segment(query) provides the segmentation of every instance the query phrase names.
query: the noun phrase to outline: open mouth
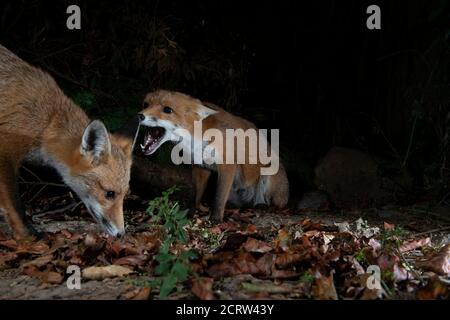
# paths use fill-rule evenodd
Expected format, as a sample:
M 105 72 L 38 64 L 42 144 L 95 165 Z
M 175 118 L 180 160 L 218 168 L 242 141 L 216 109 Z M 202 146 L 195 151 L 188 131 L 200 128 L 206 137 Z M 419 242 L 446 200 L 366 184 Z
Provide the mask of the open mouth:
M 141 148 L 144 154 L 146 155 L 150 155 L 156 151 L 158 149 L 162 142 L 165 135 L 166 131 L 164 128 L 160 127 L 149 127 L 149 129 L 146 135 L 144 140 L 144 144 L 141 144 Z

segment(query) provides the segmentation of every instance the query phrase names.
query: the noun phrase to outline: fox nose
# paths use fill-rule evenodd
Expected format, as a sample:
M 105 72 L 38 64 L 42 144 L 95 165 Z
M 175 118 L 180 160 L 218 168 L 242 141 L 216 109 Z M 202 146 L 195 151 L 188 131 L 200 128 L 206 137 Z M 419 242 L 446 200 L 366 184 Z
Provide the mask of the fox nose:
M 109 232 L 107 233 L 109 233 L 113 236 L 117 238 L 121 238 L 125 234 L 125 230 L 123 229 L 115 228 Z
M 144 121 L 145 119 L 145 115 L 140 113 L 139 115 L 138 113 L 138 117 L 140 121 Z
M 125 235 L 125 231 L 124 230 L 122 231 L 118 231 L 116 236 L 117 238 L 121 238 Z

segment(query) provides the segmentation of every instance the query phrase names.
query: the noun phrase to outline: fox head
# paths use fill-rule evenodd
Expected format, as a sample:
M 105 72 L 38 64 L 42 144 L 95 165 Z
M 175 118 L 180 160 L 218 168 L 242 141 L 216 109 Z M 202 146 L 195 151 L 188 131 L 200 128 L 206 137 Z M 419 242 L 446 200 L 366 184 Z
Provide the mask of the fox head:
M 184 129 L 188 131 L 192 134 L 194 130 L 194 121 L 200 121 L 216 112 L 218 112 L 206 106 L 199 100 L 182 93 L 163 90 L 159 90 L 149 94 L 145 97 L 143 105 L 144 109 L 140 112 L 141 124 L 145 126 L 152 127 L 145 139 L 144 144 L 140 145 L 145 155 L 149 155 L 155 152 L 161 145 L 167 141 L 178 142 L 182 137 L 177 129 Z
M 120 236 L 124 234 L 123 200 L 129 189 L 130 171 L 132 160 L 132 153 L 133 137 L 120 131 L 115 134 L 110 134 L 101 121 L 93 120 L 85 129 L 78 147 L 75 148 L 74 154 L 71 158 L 72 162 L 69 166 L 69 170 L 63 176 L 64 181 L 76 192 L 96 221 L 112 236 Z

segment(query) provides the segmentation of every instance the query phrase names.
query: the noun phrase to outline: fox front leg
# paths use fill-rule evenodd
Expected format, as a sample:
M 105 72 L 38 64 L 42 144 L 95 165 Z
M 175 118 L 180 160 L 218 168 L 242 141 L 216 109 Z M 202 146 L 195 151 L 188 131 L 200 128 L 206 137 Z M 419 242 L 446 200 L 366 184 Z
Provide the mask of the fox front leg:
M 195 208 L 198 210 L 202 212 L 207 212 L 208 208 L 204 206 L 203 206 L 201 202 L 206 188 L 208 183 L 209 178 L 211 174 L 211 171 L 200 167 L 194 166 L 192 171 L 192 175 L 193 181 L 195 188 Z
M 18 202 L 16 186 L 15 171 L 13 167 L 6 166 L 5 164 L 0 164 L 0 211 L 5 217 L 11 229 L 15 239 L 23 239 L 33 233 L 31 228 L 24 222 L 24 215 L 18 208 Z
M 211 220 L 217 222 L 221 222 L 223 219 L 226 204 L 228 200 L 233 183 L 237 168 L 236 165 L 230 165 L 224 164 L 222 165 L 218 165 L 218 178 L 217 187 L 214 206 L 213 211 L 211 215 Z

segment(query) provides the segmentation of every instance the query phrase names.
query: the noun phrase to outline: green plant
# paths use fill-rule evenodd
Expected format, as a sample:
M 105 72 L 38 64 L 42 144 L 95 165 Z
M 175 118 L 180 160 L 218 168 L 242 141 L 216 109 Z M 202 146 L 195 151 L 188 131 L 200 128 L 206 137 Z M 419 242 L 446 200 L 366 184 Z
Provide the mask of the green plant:
M 402 238 L 406 237 L 406 232 L 402 227 L 398 226 L 397 225 L 394 229 L 390 230 L 384 230 L 381 234 L 381 243 L 382 247 L 387 248 L 397 249 L 401 244 L 402 242 Z
M 156 257 L 158 264 L 155 270 L 155 274 L 158 276 L 154 282 L 154 286 L 159 286 L 160 290 L 159 297 L 162 299 L 166 298 L 174 289 L 178 284 L 187 280 L 190 272 L 189 261 L 197 257 L 191 250 L 185 251 L 178 255 L 176 255 L 170 252 L 170 245 L 168 241 L 164 241 Z
M 313 283 L 315 279 L 314 275 L 309 271 L 305 271 L 303 275 L 301 277 L 301 281 L 309 283 Z
M 365 263 L 366 261 L 366 254 L 364 250 L 364 248 L 361 249 L 356 253 L 354 257 L 356 260 L 357 261 L 361 264 L 361 263 Z
M 160 299 L 164 299 L 181 283 L 187 280 L 190 272 L 189 261 L 197 256 L 191 250 L 187 250 L 180 253 L 174 253 L 170 250 L 173 245 L 183 245 L 187 243 L 188 239 L 187 233 L 185 228 L 189 225 L 189 221 L 186 216 L 188 210 L 181 210 L 178 202 L 169 199 L 172 194 L 179 189 L 175 186 L 163 192 L 161 197 L 158 197 L 149 202 L 148 213 L 153 215 L 152 225 L 159 226 L 160 234 L 164 239 L 155 258 L 158 264 L 155 270 L 156 279 L 151 282 L 151 286 L 160 288 L 159 295 Z
M 146 213 L 155 214 L 152 222 L 154 225 L 158 225 L 162 224 L 161 232 L 165 233 L 166 238 L 172 241 L 177 241 L 183 244 L 187 243 L 187 233 L 185 228 L 190 223 L 186 215 L 188 210 L 181 210 L 178 202 L 170 201 L 169 197 L 179 189 L 176 185 L 163 192 L 161 197 L 156 198 L 149 202 L 149 206 Z

